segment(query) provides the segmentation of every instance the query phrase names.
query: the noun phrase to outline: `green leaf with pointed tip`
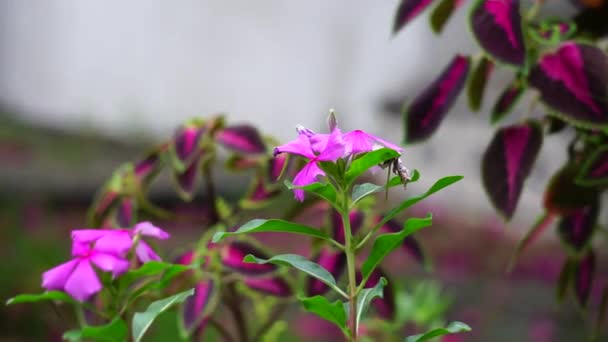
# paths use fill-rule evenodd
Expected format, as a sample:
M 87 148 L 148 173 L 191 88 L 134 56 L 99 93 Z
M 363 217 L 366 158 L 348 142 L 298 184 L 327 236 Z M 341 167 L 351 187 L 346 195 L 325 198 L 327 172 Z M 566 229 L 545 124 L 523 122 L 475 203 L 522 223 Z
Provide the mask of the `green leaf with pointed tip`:
M 440 328 L 434 329 L 425 333 L 407 337 L 404 342 L 421 342 L 426 341 L 433 338 L 445 335 L 464 332 L 468 332 L 472 330 L 468 325 L 460 322 L 452 322 L 445 328 Z
M 150 304 L 145 312 L 138 312 L 134 314 L 132 322 L 132 337 L 135 342 L 139 342 L 156 318 L 161 314 L 166 311 L 174 305 L 181 303 L 194 293 L 194 289 L 191 289 L 160 300 L 158 300 Z
M 237 231 L 231 232 L 219 232 L 215 233 L 212 239 L 212 243 L 216 243 L 228 236 L 243 234 L 263 232 L 280 232 L 304 235 L 329 241 L 333 241 L 330 237 L 318 229 L 282 220 L 274 219 L 269 220 L 259 219 L 254 219 L 241 226 Z
M 23 303 L 33 303 L 41 301 L 57 301 L 69 303 L 75 303 L 75 301 L 72 297 L 65 293 L 60 291 L 49 291 L 39 294 L 21 294 L 7 300 L 6 305 L 18 304 Z
M 285 254 L 273 256 L 269 259 L 261 259 L 249 254 L 242 260 L 245 262 L 250 262 L 260 264 L 272 263 L 273 264 L 293 267 L 303 272 L 304 272 L 326 284 L 344 297 L 348 297 L 344 291 L 343 291 L 337 286 L 336 281 L 332 274 L 320 265 L 311 261 L 300 255 L 294 254 Z
M 121 318 L 116 318 L 107 324 L 99 326 L 87 326 L 79 330 L 72 330 L 68 331 L 63 334 L 63 339 L 70 341 L 94 340 L 95 341 L 106 342 L 125 341 L 127 338 L 128 331 L 126 323 Z
M 337 198 L 336 191 L 331 184 L 318 182 L 304 186 L 297 186 L 293 184 L 289 181 L 285 179 L 284 183 L 287 188 L 291 190 L 296 189 L 301 189 L 307 192 L 312 193 L 324 199 L 333 205 L 337 207 Z
M 317 296 L 299 299 L 306 310 L 315 314 L 322 318 L 335 324 L 343 330 L 346 330 L 346 321 L 347 317 L 343 302 L 337 300 L 332 303 L 328 301 L 325 297 L 318 295 Z
M 463 176 L 448 176 L 440 179 L 431 186 L 424 194 L 410 198 L 404 201 L 400 204 L 392 209 L 386 214 L 378 225 L 381 226 L 383 225 L 404 210 L 421 201 L 433 194 L 463 179 Z
M 353 186 L 352 195 L 352 206 L 367 196 L 376 193 L 384 191 L 388 188 L 395 187 L 395 186 L 404 185 L 399 176 L 395 176 L 385 185 L 378 185 L 370 183 L 357 184 Z M 419 172 L 414 169 L 411 179 L 407 184 L 413 183 L 419 179 Z
M 430 24 L 433 31 L 438 34 L 441 33 L 444 27 L 448 20 L 451 16 L 456 8 L 456 0 L 442 0 L 433 10 L 430 16 Z
M 492 62 L 486 56 L 481 56 L 478 60 L 470 78 L 467 83 L 467 88 L 466 88 L 469 106 L 472 111 L 477 112 L 480 108 L 483 101 L 483 97 L 485 92 L 486 84 L 493 66 Z
M 353 161 L 346 172 L 345 176 L 345 180 L 346 184 L 350 184 L 362 174 L 372 167 L 377 166 L 389 160 L 397 158 L 400 156 L 400 153 L 394 150 L 387 148 L 383 148 L 366 153 Z
M 387 281 L 383 276 L 374 287 L 370 288 L 363 289 L 360 293 L 357 299 L 357 308 L 356 327 L 357 331 L 363 316 L 369 307 L 372 300 L 377 297 L 383 298 L 383 288 L 387 285 Z
M 365 282 L 371 273 L 382 261 L 390 253 L 402 245 L 404 239 L 415 232 L 432 224 L 432 215 L 428 214 L 426 218 L 409 218 L 404 224 L 403 228 L 400 232 L 384 234 L 377 237 L 374 242 L 371 250 L 368 256 L 362 265 L 361 272 Z

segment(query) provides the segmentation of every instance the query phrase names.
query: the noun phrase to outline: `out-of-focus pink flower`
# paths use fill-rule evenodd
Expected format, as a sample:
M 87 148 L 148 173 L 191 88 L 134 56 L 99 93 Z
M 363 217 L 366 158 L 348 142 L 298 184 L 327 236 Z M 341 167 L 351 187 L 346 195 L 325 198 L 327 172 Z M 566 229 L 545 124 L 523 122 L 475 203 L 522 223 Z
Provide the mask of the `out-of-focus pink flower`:
M 398 146 L 378 137 L 360 130 L 354 130 L 343 135 L 343 138 L 346 144 L 346 150 L 351 154 L 356 154 L 368 152 L 384 147 L 392 149 L 398 152 L 402 152 L 402 149 Z

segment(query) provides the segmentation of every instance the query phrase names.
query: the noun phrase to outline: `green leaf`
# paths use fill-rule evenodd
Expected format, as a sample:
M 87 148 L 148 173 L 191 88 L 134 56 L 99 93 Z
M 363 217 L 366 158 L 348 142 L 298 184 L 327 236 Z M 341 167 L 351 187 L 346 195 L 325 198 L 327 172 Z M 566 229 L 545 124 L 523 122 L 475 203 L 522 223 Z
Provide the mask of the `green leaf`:
M 357 184 L 353 186 L 352 195 L 352 206 L 367 196 L 376 193 L 384 191 L 388 188 L 390 188 L 401 185 L 404 185 L 399 176 L 395 176 L 385 185 L 378 185 L 370 183 Z M 415 182 L 419 179 L 419 172 L 415 169 L 412 174 L 412 177 L 408 184 Z
M 492 62 L 486 56 L 481 56 L 478 60 L 471 76 L 467 83 L 467 96 L 470 109 L 475 112 L 479 111 L 482 103 L 487 81 L 493 66 Z M 454 0 L 446 0 L 450 2 Z
M 383 218 L 379 226 L 383 225 L 404 210 L 421 201 L 425 199 L 431 195 L 446 187 L 451 185 L 463 179 L 463 176 L 449 176 L 442 178 L 433 184 L 424 194 L 410 198 L 404 201 L 400 204 L 389 211 Z
M 330 272 L 320 265 L 311 261 L 300 255 L 294 254 L 286 254 L 274 256 L 269 259 L 261 259 L 249 254 L 242 260 L 245 262 L 250 262 L 260 264 L 272 263 L 278 265 L 290 266 L 304 272 L 326 284 L 344 297 L 348 297 L 345 292 L 338 287 L 335 279 Z
M 384 258 L 394 250 L 402 245 L 404 239 L 413 233 L 432 224 L 432 217 L 429 213 L 426 218 L 410 218 L 405 223 L 402 231 L 394 233 L 383 234 L 377 237 L 368 256 L 364 262 L 361 269 L 364 281 L 368 278 L 371 273 L 381 262 Z
M 139 342 L 145 333 L 157 317 L 174 305 L 182 302 L 194 293 L 194 289 L 191 289 L 154 302 L 150 304 L 145 312 L 138 312 L 134 314 L 132 322 L 132 337 L 135 342 Z
M 325 297 L 318 295 L 317 296 L 305 298 L 300 298 L 300 300 L 306 310 L 316 314 L 320 317 L 337 325 L 344 331 L 346 328 L 346 320 L 347 318 L 343 302 L 337 300 L 332 303 L 328 301 Z
M 126 341 L 128 332 L 126 323 L 121 319 L 117 317 L 108 324 L 99 326 L 87 326 L 80 330 L 71 330 L 64 333 L 63 338 L 69 341 L 75 341 L 90 340 L 109 342 Z
M 39 294 L 21 294 L 7 300 L 6 305 L 18 304 L 23 303 L 33 303 L 41 301 L 50 301 L 48 300 L 70 303 L 75 303 L 75 301 L 72 297 L 65 293 L 60 291 L 50 291 Z
M 243 234 L 262 232 L 281 232 L 297 234 L 310 236 L 315 238 L 319 238 L 324 240 L 333 241 L 330 237 L 318 229 L 282 220 L 274 219 L 269 220 L 259 219 L 254 219 L 241 226 L 237 231 L 231 232 L 219 232 L 215 233 L 212 239 L 212 243 L 216 243 L 228 236 Z
M 172 266 L 184 266 L 182 265 L 175 265 L 168 263 L 155 261 L 151 261 L 144 264 L 140 267 L 134 270 L 130 270 L 126 273 L 120 277 L 120 282 L 124 284 L 129 284 L 138 279 L 149 276 L 153 276 L 158 275 L 167 269 Z
M 426 341 L 432 338 L 442 336 L 444 335 L 471 331 L 471 328 L 466 324 L 459 322 L 452 322 L 445 328 L 437 328 L 422 334 L 407 337 L 404 342 L 419 342 Z
M 387 284 L 387 280 L 382 277 L 378 283 L 372 288 L 367 288 L 362 290 L 359 295 L 357 299 L 357 307 L 356 328 L 357 332 L 360 323 L 362 319 L 363 315 L 367 310 L 372 300 L 377 297 L 383 298 L 383 289 Z
M 456 0 L 442 0 L 433 10 L 430 16 L 430 23 L 431 27 L 436 34 L 441 33 L 444 26 L 453 13 L 456 7 Z
M 346 184 L 350 184 L 362 174 L 372 167 L 377 166 L 389 160 L 400 157 L 400 155 L 397 151 L 387 148 L 382 148 L 365 154 L 359 158 L 356 159 L 352 162 L 345 175 L 345 180 Z
M 337 206 L 337 195 L 335 190 L 331 184 L 318 182 L 304 186 L 297 186 L 293 184 L 289 181 L 285 179 L 284 183 L 287 188 L 291 190 L 297 189 L 301 189 L 307 192 L 312 193 L 324 199 L 332 204 L 332 205 Z

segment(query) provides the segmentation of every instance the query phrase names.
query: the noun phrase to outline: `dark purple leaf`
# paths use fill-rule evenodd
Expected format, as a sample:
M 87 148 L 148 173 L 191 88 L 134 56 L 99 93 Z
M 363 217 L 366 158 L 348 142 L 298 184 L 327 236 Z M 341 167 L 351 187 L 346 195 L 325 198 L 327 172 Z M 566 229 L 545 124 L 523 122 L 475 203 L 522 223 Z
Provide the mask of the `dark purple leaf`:
M 482 48 L 491 56 L 500 62 L 522 67 L 526 64 L 526 49 L 522 32 L 522 22 L 519 5 L 519 0 L 478 0 L 473 6 L 470 18 L 472 33 Z
M 240 153 L 251 154 L 257 154 L 266 152 L 266 146 L 262 138 L 254 127 L 249 125 L 235 125 L 223 129 L 218 132 L 216 136 L 216 140 L 225 147 Z
M 342 219 L 340 215 L 334 208 L 330 209 L 331 220 L 331 228 L 333 239 L 341 244 L 345 243 L 344 229 Z M 349 217 L 351 228 L 352 235 L 354 236 L 358 231 L 361 227 L 364 220 L 364 216 L 363 212 L 356 210 L 350 211 Z
M 135 223 L 136 219 L 135 215 L 136 207 L 136 202 L 133 198 L 127 197 L 121 198 L 121 200 L 116 210 L 115 216 L 116 224 L 120 227 L 125 228 L 130 227 Z
M 186 329 L 190 331 L 195 331 L 197 335 L 201 334 L 208 320 L 209 314 L 208 310 L 206 310 L 209 304 L 215 287 L 214 282 L 210 279 L 204 279 L 197 283 L 194 289 L 194 295 L 187 298 L 184 303 L 183 308 L 183 322 Z
M 587 246 L 594 232 L 598 215 L 598 205 L 591 205 L 589 206 L 578 210 L 568 215 L 565 215 L 561 220 L 558 227 L 558 231 L 562 241 L 579 253 L 583 248 Z
M 492 204 L 507 219 L 511 218 L 516 209 L 523 185 L 535 161 L 543 141 L 543 135 L 541 125 L 533 120 L 522 124 L 511 125 L 498 130 L 484 154 L 482 161 L 482 176 L 483 184 Z
M 594 251 L 590 250 L 587 255 L 580 260 L 578 262 L 575 269 L 575 290 L 577 299 L 580 304 L 584 307 L 586 306 L 592 287 L 593 283 L 593 279 L 595 274 L 595 256 Z
M 260 163 L 259 158 L 255 157 L 238 154 L 234 154 L 226 161 L 226 167 L 231 170 L 238 171 L 242 171 L 252 169 L 258 167 Z
M 408 235 L 404 240 L 402 246 L 403 250 L 410 255 L 417 261 L 422 264 L 426 263 L 425 256 L 421 247 L 417 240 L 412 235 Z M 383 225 L 381 229 L 388 233 L 393 233 L 400 232 L 403 228 L 401 224 L 395 220 L 390 220 L 385 224 Z M 382 218 L 380 216 L 379 220 Z
M 598 148 L 584 161 L 581 169 L 576 178 L 576 183 L 588 186 L 604 185 L 608 185 L 608 145 L 603 145 Z
M 566 42 L 561 45 L 557 51 L 544 55 L 539 62 L 531 71 L 529 77 L 529 84 L 540 91 L 542 100 L 562 118 L 574 124 L 592 128 L 608 125 L 608 57 L 604 52 L 595 46 L 578 43 Z
M 242 206 L 248 208 L 252 208 L 265 205 L 271 200 L 275 198 L 280 194 L 280 190 L 276 189 L 268 189 L 263 176 L 259 175 L 254 178 L 252 185 L 247 195 L 240 202 Z
M 396 13 L 393 25 L 393 33 L 396 33 L 408 23 L 416 17 L 421 13 L 431 4 L 433 0 L 401 0 L 398 8 Z
M 193 163 L 200 153 L 200 146 L 201 140 L 205 132 L 205 128 L 193 125 L 186 125 L 177 129 L 176 133 L 174 135 L 173 149 L 178 162 L 178 171 L 182 171 Z
M 194 259 L 194 251 L 191 251 L 191 250 L 182 254 L 175 259 L 174 263 L 184 265 L 190 265 L 193 263 Z
M 335 251 L 323 247 L 313 261 L 320 265 L 332 274 L 335 279 L 338 279 L 345 269 L 346 263 L 346 255 L 341 251 Z M 326 293 L 330 289 L 327 285 L 315 278 L 310 277 L 308 281 L 307 294 L 309 297 Z
M 162 167 L 162 163 L 161 156 L 165 151 L 167 149 L 167 145 L 165 144 L 150 152 L 142 159 L 135 163 L 134 168 L 134 172 L 135 176 L 140 183 L 147 185 L 155 176 L 159 172 Z
M 289 285 L 283 278 L 279 277 L 266 277 L 264 278 L 246 278 L 244 281 L 245 285 L 254 290 L 267 294 L 279 297 L 290 297 L 293 293 Z
M 520 81 L 516 78 L 504 89 L 496 102 L 493 107 L 491 114 L 491 123 L 495 124 L 510 113 L 518 102 L 522 97 L 525 92 L 525 88 Z
M 405 143 L 411 143 L 418 142 L 426 139 L 432 135 L 439 126 L 448 111 L 463 88 L 470 66 L 470 60 L 468 57 L 457 55 L 434 82 L 415 98 L 413 102 L 409 105 L 408 109 L 404 116 L 405 128 Z
M 250 244 L 243 242 L 235 241 L 233 242 L 222 246 L 220 253 L 222 264 L 238 272 L 248 275 L 259 275 L 272 272 L 278 268 L 274 265 L 269 263 L 267 264 L 260 264 L 243 262 L 244 257 L 251 254 L 258 258 L 267 259 L 268 256 Z
M 482 56 L 477 63 L 467 83 L 467 94 L 469 106 L 471 110 L 477 112 L 481 107 L 487 82 L 494 68 L 494 64 L 489 59 L 484 56 Z
M 174 171 L 174 176 L 178 194 L 182 199 L 186 201 L 190 201 L 193 197 L 196 191 L 200 176 L 200 158 L 196 158 L 182 173 Z
M 544 195 L 544 206 L 548 211 L 562 215 L 568 215 L 573 213 L 580 209 L 593 205 L 598 202 L 598 190 L 594 187 L 582 186 L 574 180 L 581 168 L 579 163 L 575 162 L 570 162 L 565 166 L 554 174 L 550 180 Z
M 282 153 L 268 160 L 268 175 L 270 183 L 274 183 L 278 181 L 291 163 L 291 159 L 287 153 Z

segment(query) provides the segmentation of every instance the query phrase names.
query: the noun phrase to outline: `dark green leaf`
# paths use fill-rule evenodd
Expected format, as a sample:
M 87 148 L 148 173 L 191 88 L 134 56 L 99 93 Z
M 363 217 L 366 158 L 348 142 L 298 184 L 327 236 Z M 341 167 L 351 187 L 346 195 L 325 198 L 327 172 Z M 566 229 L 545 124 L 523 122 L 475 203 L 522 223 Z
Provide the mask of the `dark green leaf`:
M 384 258 L 394 250 L 402 245 L 404 239 L 413 233 L 432 224 L 432 217 L 430 214 L 425 218 L 410 218 L 405 223 L 402 231 L 395 233 L 383 234 L 377 237 L 368 256 L 362 266 L 361 271 L 365 281 L 371 273 L 381 262 Z
M 486 56 L 481 56 L 478 61 L 467 84 L 467 96 L 470 109 L 475 112 L 479 111 L 482 103 L 487 81 L 493 66 L 492 62 Z M 448 1 L 455 1 L 453 0 L 445 0 Z
M 343 330 L 346 328 L 346 313 L 344 307 L 344 303 L 338 300 L 332 303 L 328 301 L 325 297 L 317 295 L 317 296 L 305 298 L 300 298 L 300 300 L 306 310 L 316 314 L 318 316 L 335 324 Z
M 324 199 L 333 205 L 337 207 L 337 202 L 336 198 L 337 198 L 336 192 L 332 185 L 327 183 L 321 183 L 317 182 L 306 186 L 298 186 L 294 185 L 289 181 L 285 179 L 284 183 L 287 188 L 291 190 L 296 189 L 301 189 L 307 192 L 312 193 Z
M 64 333 L 63 338 L 69 341 L 75 341 L 90 340 L 107 342 L 126 341 L 128 332 L 126 323 L 121 318 L 115 318 L 113 321 L 105 325 L 99 326 L 87 326 L 80 330 L 71 330 Z
M 216 243 L 228 236 L 251 233 L 264 232 L 281 232 L 305 235 L 312 237 L 330 241 L 330 237 L 318 229 L 282 220 L 274 219 L 269 220 L 259 219 L 254 219 L 244 224 L 236 232 L 219 232 L 215 233 L 212 239 L 212 243 Z
M 419 342 L 426 341 L 432 338 L 455 333 L 468 332 L 472 330 L 468 325 L 460 322 L 452 322 L 445 328 L 437 328 L 422 334 L 407 337 L 405 342 Z
M 457 0 L 442 0 L 433 10 L 430 16 L 430 21 L 431 27 L 435 33 L 441 33 L 444 26 L 453 13 L 457 6 L 456 5 Z
M 380 278 L 380 280 L 374 287 L 370 288 L 366 288 L 361 291 L 357 299 L 357 308 L 356 327 L 357 331 L 363 316 L 369 307 L 372 300 L 377 297 L 383 298 L 383 292 L 384 288 L 387 284 L 387 280 L 384 278 Z
M 132 337 L 135 342 L 139 342 L 145 333 L 157 317 L 174 305 L 182 302 L 194 293 L 194 289 L 191 289 L 154 302 L 150 304 L 145 312 L 138 312 L 134 314 L 132 322 Z
M 346 184 L 350 184 L 362 174 L 372 167 L 377 166 L 389 160 L 400 157 L 400 155 L 397 151 L 387 148 L 382 148 L 374 151 L 369 152 L 358 158 L 353 161 L 347 171 L 345 175 L 345 180 Z
M 7 300 L 6 305 L 18 304 L 23 303 L 33 303 L 41 301 L 50 301 L 48 300 L 70 303 L 75 303 L 75 300 L 67 294 L 63 292 L 59 291 L 50 291 L 39 294 L 21 294 Z
M 270 263 L 278 265 L 291 266 L 310 275 L 326 284 L 337 292 L 346 297 L 348 296 L 337 286 L 336 281 L 332 274 L 320 265 L 311 261 L 300 255 L 294 254 L 289 254 L 277 255 L 265 260 L 256 257 L 250 254 L 242 260 L 246 262 L 251 262 L 259 264 L 263 264 Z

